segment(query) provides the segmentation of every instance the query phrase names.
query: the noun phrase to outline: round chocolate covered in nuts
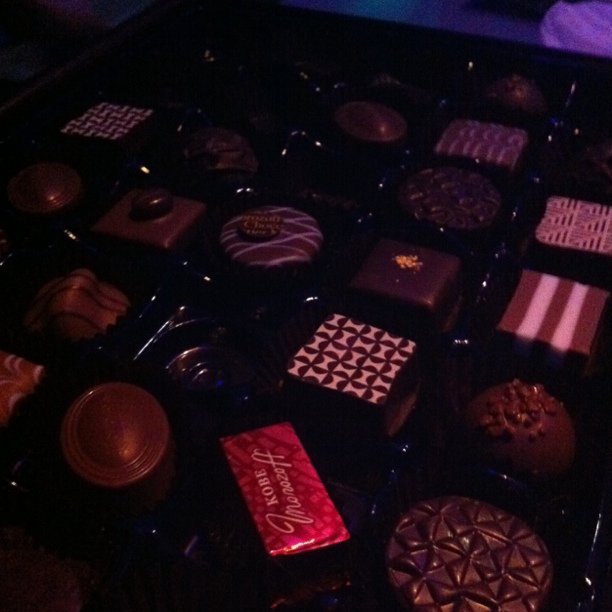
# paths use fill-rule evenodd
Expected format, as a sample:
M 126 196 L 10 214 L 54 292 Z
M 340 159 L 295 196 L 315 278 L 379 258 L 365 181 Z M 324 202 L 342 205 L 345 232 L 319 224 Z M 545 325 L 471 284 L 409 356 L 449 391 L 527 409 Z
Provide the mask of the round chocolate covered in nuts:
M 7 187 L 9 201 L 13 207 L 19 211 L 30 215 L 43 217 L 56 215 L 74 207 L 79 203 L 83 195 L 83 184 L 79 173 L 68 165 L 58 162 L 41 162 L 25 168 L 10 180 Z
M 514 73 L 501 78 L 493 82 L 486 87 L 484 94 L 486 102 L 500 108 L 512 111 L 516 111 L 533 116 L 543 116 L 548 111 L 548 106 L 544 95 L 535 82 L 521 75 Z
M 501 195 L 489 179 L 478 173 L 464 169 L 448 166 L 424 169 L 405 180 L 399 187 L 398 198 L 401 209 L 416 219 L 430 222 L 442 227 L 454 230 L 483 230 L 493 225 L 498 215 L 501 205 Z
M 552 584 L 553 566 L 545 543 L 528 525 L 508 512 L 479 500 L 455 496 L 447 496 L 419 502 L 409 509 L 397 523 L 386 548 L 386 561 L 388 577 L 402 608 L 412 611 L 435 612 L 456 611 L 537 612 L 545 606 Z
M 573 463 L 576 443 L 573 423 L 563 403 L 548 393 L 542 384 L 531 384 L 516 380 L 488 388 L 470 402 L 465 413 L 466 422 L 475 439 L 478 449 L 494 462 L 515 472 L 539 477 L 559 475 L 570 468 Z

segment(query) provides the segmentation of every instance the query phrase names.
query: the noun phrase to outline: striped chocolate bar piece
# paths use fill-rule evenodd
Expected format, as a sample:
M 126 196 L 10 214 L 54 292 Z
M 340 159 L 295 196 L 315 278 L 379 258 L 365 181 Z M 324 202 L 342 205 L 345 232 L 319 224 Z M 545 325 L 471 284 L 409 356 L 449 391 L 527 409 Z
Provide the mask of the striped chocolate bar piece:
M 547 201 L 545 213 L 536 230 L 535 236 L 537 241 L 543 245 L 612 256 L 612 207 L 592 202 L 561 196 L 551 196 Z
M 487 123 L 466 119 L 456 119 L 449 124 L 435 146 L 435 154 L 441 156 L 467 158 L 481 164 L 502 168 L 512 172 L 518 167 L 528 144 L 528 135 L 525 130 L 493 123 Z
M 514 349 L 520 356 L 530 356 L 536 344 L 546 346 L 546 362 L 552 366 L 561 366 L 570 353 L 587 359 L 592 355 L 600 326 L 610 295 L 608 291 L 560 277 L 531 270 L 523 270 L 516 290 L 502 318 L 497 327 L 497 331 L 508 334 L 514 339 Z
M 221 445 L 258 531 L 266 551 L 271 556 L 293 555 L 332 546 L 348 540 L 351 536 L 300 441 L 292 425 L 286 421 L 265 427 L 222 438 Z

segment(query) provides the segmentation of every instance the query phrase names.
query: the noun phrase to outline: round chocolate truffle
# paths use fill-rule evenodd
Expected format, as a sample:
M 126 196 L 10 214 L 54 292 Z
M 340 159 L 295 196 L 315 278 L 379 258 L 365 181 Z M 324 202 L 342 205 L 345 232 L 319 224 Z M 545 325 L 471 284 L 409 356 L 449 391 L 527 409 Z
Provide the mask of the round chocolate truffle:
M 523 473 L 535 476 L 552 476 L 560 474 L 570 468 L 573 463 L 576 443 L 574 426 L 569 415 L 562 402 L 550 395 L 541 384 L 529 384 L 516 379 L 515 380 L 488 388 L 473 399 L 466 408 L 465 417 L 470 431 L 475 434 L 477 445 L 484 453 L 502 466 L 506 466 L 516 473 Z
M 405 119 L 400 113 L 385 105 L 376 102 L 364 101 L 353 101 L 344 104 L 337 108 L 334 114 L 335 122 L 344 133 L 355 140 L 368 144 L 389 145 L 401 144 L 405 140 L 407 133 L 407 125 Z
M 61 430 L 61 446 L 64 457 L 72 471 L 89 484 L 104 490 L 124 494 L 124 499 L 130 507 L 150 507 L 165 497 L 170 486 L 174 471 L 173 441 L 169 423 L 164 410 L 155 397 L 143 388 L 129 383 L 119 382 L 109 382 L 90 388 L 73 402 L 63 420 Z
M 399 187 L 398 198 L 401 209 L 416 219 L 427 221 L 448 229 L 469 231 L 486 229 L 493 225 L 498 215 L 501 205 L 501 195 L 489 179 L 478 173 L 464 169 L 448 166 L 442 166 L 423 170 L 405 180 Z
M 545 543 L 528 525 L 508 512 L 478 500 L 455 496 L 447 496 L 419 502 L 404 514 L 395 527 L 386 549 L 386 561 L 388 576 L 402 609 L 435 611 L 456 610 L 534 612 L 543 609 L 552 586 L 553 566 Z
M 7 188 L 9 201 L 13 207 L 19 211 L 30 215 L 43 217 L 56 215 L 71 209 L 80 203 L 84 189 L 80 175 L 71 166 L 58 162 L 41 162 L 25 168 L 10 180 Z
M 263 269 L 282 268 L 309 264 L 319 252 L 323 242 L 323 235 L 316 220 L 304 212 L 290 207 L 269 205 L 251 209 L 231 219 L 221 228 L 220 241 L 222 248 L 231 260 L 243 266 Z
M 541 116 L 546 114 L 548 107 L 544 95 L 536 83 L 518 74 L 511 74 L 494 81 L 485 88 L 484 97 L 487 103 L 503 109 L 515 112 L 517 111 L 532 116 Z

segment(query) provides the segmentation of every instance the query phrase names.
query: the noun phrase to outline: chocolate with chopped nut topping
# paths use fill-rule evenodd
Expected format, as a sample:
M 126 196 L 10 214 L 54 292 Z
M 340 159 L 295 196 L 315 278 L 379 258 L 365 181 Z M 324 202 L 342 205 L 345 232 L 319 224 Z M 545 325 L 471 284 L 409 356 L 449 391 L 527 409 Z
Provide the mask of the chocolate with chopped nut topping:
M 549 394 L 541 384 L 530 384 L 516 380 L 489 388 L 472 400 L 467 408 L 465 416 L 470 430 L 475 433 L 479 445 L 489 457 L 516 472 L 540 476 L 556 475 L 566 471 L 573 463 L 575 451 L 575 434 L 572 422 L 562 402 Z

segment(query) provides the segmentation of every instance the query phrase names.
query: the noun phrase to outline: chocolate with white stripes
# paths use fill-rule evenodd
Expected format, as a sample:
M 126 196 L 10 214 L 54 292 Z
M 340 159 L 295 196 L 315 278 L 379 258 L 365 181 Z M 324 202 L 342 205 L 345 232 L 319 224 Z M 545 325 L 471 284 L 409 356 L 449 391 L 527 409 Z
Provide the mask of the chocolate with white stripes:
M 610 295 L 606 290 L 553 275 L 526 269 L 522 273 L 517 287 L 496 329 L 498 333 L 507 336 L 512 340 L 513 351 L 517 356 L 529 358 L 538 349 L 544 349 L 542 356 L 547 366 L 560 369 L 570 357 L 578 358 L 585 366 L 594 355 L 601 325 L 605 315 Z

